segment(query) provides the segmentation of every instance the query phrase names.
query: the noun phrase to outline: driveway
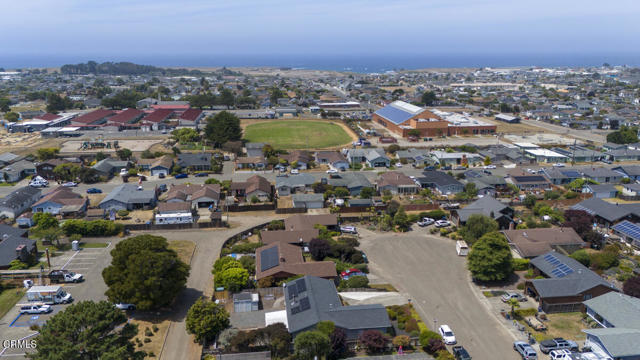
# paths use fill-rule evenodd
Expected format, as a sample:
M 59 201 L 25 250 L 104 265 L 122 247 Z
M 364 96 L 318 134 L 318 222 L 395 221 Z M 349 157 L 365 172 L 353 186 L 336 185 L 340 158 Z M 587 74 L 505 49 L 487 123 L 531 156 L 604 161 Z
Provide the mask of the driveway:
M 520 358 L 512 348 L 513 337 L 494 315 L 490 313 L 480 290 L 473 287 L 466 266 L 465 258 L 456 256 L 455 242 L 449 239 L 429 235 L 422 229 L 403 234 L 392 233 L 384 234 L 375 233 L 362 229 L 361 234 L 360 247 L 367 255 L 373 279 L 393 284 L 400 292 L 407 293 L 416 309 L 428 327 L 434 329 L 443 324 L 448 324 L 455 333 L 459 344 L 464 346 L 474 359 L 512 360 Z
M 185 289 L 179 294 L 176 302 L 177 306 L 171 318 L 171 324 L 168 331 L 165 344 L 159 360 L 187 359 L 194 360 L 200 360 L 202 350 L 201 346 L 195 343 L 192 335 L 187 334 L 185 320 L 189 308 L 201 295 L 210 298 L 213 294 L 213 280 L 211 272 L 214 263 L 218 258 L 224 241 L 229 237 L 254 226 L 275 219 L 281 219 L 283 216 L 249 216 L 232 216 L 230 222 L 235 226 L 230 229 L 212 229 L 192 231 L 177 231 L 149 232 L 154 234 L 163 236 L 170 240 L 183 240 L 187 239 L 194 242 L 196 246 L 191 262 L 191 270 Z

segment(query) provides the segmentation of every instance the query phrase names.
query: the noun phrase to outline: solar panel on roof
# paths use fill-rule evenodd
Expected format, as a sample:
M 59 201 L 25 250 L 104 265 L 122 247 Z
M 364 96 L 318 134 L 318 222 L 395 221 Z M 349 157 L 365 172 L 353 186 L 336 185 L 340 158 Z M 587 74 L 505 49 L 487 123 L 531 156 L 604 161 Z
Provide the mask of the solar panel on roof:
M 640 227 L 639 225 L 626 220 L 613 226 L 614 230 L 623 234 L 626 236 L 636 239 L 640 239 Z
M 392 106 L 387 106 L 382 108 L 374 113 L 392 122 L 396 125 L 406 121 L 414 115 L 410 113 Z
M 300 310 L 303 311 L 310 309 L 310 302 L 308 298 L 309 297 L 305 297 L 301 299 L 300 300 Z
M 304 279 L 301 279 L 296 282 L 297 288 L 297 289 L 299 293 L 307 291 L 306 290 L 306 283 Z
M 572 273 L 575 271 L 572 269 L 567 269 L 569 270 L 565 271 L 567 275 Z
M 558 277 L 562 277 L 563 272 L 559 269 L 554 269 L 552 272 L 552 274 Z
M 547 262 L 548 261 L 555 258 L 552 254 L 548 254 L 544 256 L 544 258 Z
M 278 247 L 273 247 L 261 251 L 260 255 L 261 257 L 261 271 L 265 271 L 271 269 L 279 264 L 278 251 Z

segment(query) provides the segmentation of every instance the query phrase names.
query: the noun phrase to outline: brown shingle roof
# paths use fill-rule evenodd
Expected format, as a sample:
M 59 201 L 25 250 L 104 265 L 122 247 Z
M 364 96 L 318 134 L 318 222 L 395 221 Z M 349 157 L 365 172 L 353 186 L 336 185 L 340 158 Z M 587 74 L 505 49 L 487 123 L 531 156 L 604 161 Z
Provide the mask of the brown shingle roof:
M 60 186 L 52 191 L 43 196 L 43 197 L 31 206 L 34 207 L 43 203 L 50 201 L 64 205 L 79 205 L 84 204 L 87 200 L 78 194 L 73 192 L 70 188 Z
M 309 243 L 313 238 L 317 238 L 319 235 L 319 229 L 310 229 L 308 230 L 290 231 L 284 230 L 264 231 L 260 232 L 261 241 L 265 244 L 271 244 L 277 242 L 289 243 L 294 244 L 299 244 L 301 238 L 303 243 Z
M 166 212 L 171 212 L 182 211 L 189 212 L 191 209 L 191 205 L 187 202 L 176 202 L 172 203 L 163 202 L 159 203 L 157 207 L 159 213 Z
M 326 278 L 336 277 L 337 275 L 335 267 L 335 263 L 329 261 L 315 262 L 305 262 L 302 253 L 302 249 L 298 246 L 278 242 L 256 249 L 256 280 L 275 275 L 283 272 L 287 277 L 293 275 L 309 275 Z M 262 255 L 263 251 L 272 248 L 278 248 L 278 264 L 271 268 L 261 272 Z
M 219 198 L 220 190 L 220 184 L 180 184 L 178 185 L 172 185 L 167 194 L 167 198 L 170 199 L 177 197 L 183 199 L 183 197 L 191 195 L 193 199 L 206 194 L 214 195 L 212 194 L 216 192 Z M 208 189 L 208 192 L 204 192 L 204 189 Z M 201 192 L 197 194 L 197 192 Z
M 526 258 L 538 256 L 546 253 L 552 250 L 554 246 L 584 246 L 584 242 L 572 227 L 562 227 L 560 228 L 541 228 L 514 230 L 506 230 L 502 231 L 509 243 L 516 247 L 521 256 Z
M 304 230 L 313 229 L 316 224 L 327 226 L 336 226 L 338 223 L 337 214 L 323 214 L 321 215 L 295 215 L 285 219 L 285 230 Z
M 410 178 L 406 175 L 400 172 L 390 171 L 391 172 L 386 172 L 380 175 L 380 177 L 377 181 L 378 187 L 390 186 L 388 185 L 394 186 L 398 186 L 402 185 L 407 186 L 415 186 L 415 182 Z

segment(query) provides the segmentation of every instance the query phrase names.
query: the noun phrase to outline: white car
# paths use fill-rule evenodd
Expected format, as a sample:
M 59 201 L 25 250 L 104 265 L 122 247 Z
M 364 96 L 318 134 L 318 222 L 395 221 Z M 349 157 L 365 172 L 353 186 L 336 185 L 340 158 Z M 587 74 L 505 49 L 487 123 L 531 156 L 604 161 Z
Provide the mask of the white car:
M 431 218 L 426 217 L 416 223 L 421 227 L 428 226 L 435 223 L 435 220 Z
M 338 170 L 334 169 L 330 169 L 325 172 L 328 174 L 334 174 L 338 173 Z
M 455 345 L 457 342 L 455 336 L 453 332 L 448 325 L 441 325 L 439 328 L 439 332 L 443 340 L 446 345 Z
M 357 230 L 356 227 L 352 226 L 342 226 L 341 225 L 340 230 L 342 233 L 357 234 Z
M 51 306 L 49 305 L 25 305 L 20 308 L 20 313 L 23 314 L 42 314 L 51 312 L 53 310 Z
M 567 349 L 562 349 L 560 350 L 552 350 L 549 354 L 550 359 L 555 360 L 572 360 L 571 353 L 571 351 Z
M 395 164 L 395 167 L 400 168 L 402 167 L 402 163 L 398 162 Z
M 450 226 L 452 224 L 447 220 L 439 220 L 435 222 L 435 226 L 439 228 L 446 227 Z
M 535 174 L 536 172 L 536 170 L 532 169 L 528 168 L 530 169 L 527 169 L 527 172 L 531 174 Z
M 122 310 L 135 310 L 136 308 L 137 307 L 133 304 L 123 303 L 118 303 L 114 305 L 116 306 L 115 307 Z
M 495 169 L 497 168 L 496 165 L 495 165 L 489 164 L 491 165 L 487 165 L 482 168 L 486 169 Z
M 561 163 L 555 163 L 554 162 L 553 167 L 565 167 L 565 164 Z
M 128 170 L 126 168 L 122 168 L 120 171 L 120 176 L 124 176 L 128 175 Z
M 290 173 L 293 174 L 299 174 L 299 170 L 297 169 L 291 169 Z
M 74 187 L 78 185 L 77 183 L 73 182 L 66 182 L 61 185 L 61 186 L 66 187 Z

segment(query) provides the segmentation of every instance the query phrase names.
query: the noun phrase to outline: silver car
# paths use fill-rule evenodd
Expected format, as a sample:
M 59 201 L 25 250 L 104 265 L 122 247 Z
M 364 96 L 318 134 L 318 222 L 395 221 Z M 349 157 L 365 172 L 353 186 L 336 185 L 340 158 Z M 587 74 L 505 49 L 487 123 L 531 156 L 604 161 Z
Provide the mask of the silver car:
M 537 360 L 537 354 L 535 350 L 527 343 L 523 341 L 516 341 L 513 346 L 516 351 L 520 354 L 523 359 L 524 360 Z

